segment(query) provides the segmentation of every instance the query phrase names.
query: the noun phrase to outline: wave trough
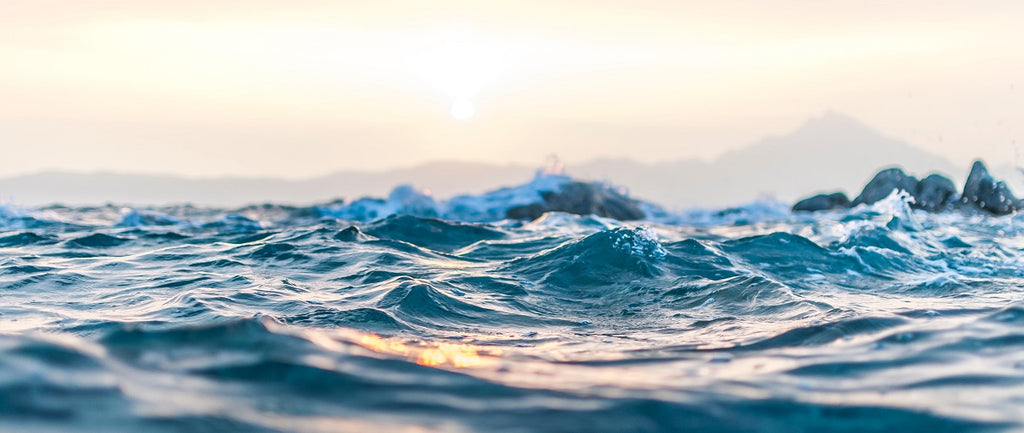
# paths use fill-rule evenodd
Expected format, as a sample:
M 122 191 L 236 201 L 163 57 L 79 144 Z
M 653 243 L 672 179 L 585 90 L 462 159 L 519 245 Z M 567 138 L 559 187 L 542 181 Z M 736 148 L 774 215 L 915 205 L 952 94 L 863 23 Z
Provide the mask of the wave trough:
M 534 221 L 500 220 L 501 210 L 535 189 L 521 188 L 482 198 L 463 197 L 438 204 L 406 189 L 387 201 L 296 208 L 271 205 L 232 210 L 179 207 L 122 210 L 115 207 L 4 209 L 0 250 L 0 429 L 15 431 L 681 431 L 887 431 L 898 427 L 922 431 L 1011 430 L 1024 428 L 1024 219 L 914 210 L 898 195 L 871 205 L 815 214 L 793 213 L 770 201 L 725 211 L 649 212 L 647 221 L 629 222 L 551 212 Z

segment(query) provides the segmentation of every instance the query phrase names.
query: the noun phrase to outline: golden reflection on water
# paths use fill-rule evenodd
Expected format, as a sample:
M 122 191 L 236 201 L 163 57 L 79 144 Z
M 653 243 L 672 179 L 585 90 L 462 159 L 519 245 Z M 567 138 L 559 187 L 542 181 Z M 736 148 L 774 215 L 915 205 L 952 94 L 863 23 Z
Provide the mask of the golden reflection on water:
M 364 334 L 356 341 L 359 346 L 375 352 L 405 357 L 420 365 L 429 366 L 448 366 L 456 368 L 477 368 L 491 364 L 496 356 L 500 355 L 501 351 L 497 349 L 487 349 L 472 345 L 457 343 L 445 343 L 414 345 L 407 344 L 393 338 L 383 338 L 374 334 Z

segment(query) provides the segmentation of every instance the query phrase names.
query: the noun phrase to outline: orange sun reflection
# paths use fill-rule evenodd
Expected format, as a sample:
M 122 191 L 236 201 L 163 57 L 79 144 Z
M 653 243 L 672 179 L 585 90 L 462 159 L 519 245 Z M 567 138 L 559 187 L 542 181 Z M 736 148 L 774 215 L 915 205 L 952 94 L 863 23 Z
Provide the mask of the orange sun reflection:
M 500 355 L 501 351 L 496 349 L 485 349 L 471 345 L 456 343 L 447 343 L 416 345 L 409 345 L 395 339 L 383 338 L 374 334 L 364 334 L 356 341 L 360 346 L 375 352 L 405 357 L 423 366 L 450 366 L 456 368 L 477 368 L 485 366 L 492 362 L 494 357 Z

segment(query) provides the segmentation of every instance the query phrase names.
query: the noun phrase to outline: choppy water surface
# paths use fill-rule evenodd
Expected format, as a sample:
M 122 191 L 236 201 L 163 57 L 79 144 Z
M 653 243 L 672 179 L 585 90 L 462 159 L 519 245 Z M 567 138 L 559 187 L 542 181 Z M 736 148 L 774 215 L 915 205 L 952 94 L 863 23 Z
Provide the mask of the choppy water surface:
M 839 213 L 795 214 L 770 203 L 723 211 L 694 211 L 634 224 L 554 213 L 533 222 L 464 223 L 399 215 L 374 221 L 345 221 L 322 209 L 267 206 L 232 211 L 183 207 L 125 212 L 118 208 L 4 209 L 0 241 L 0 429 L 15 431 L 672 431 L 687 429 L 738 431 L 1018 430 L 1024 421 L 1024 217 L 913 213 L 896 198 Z

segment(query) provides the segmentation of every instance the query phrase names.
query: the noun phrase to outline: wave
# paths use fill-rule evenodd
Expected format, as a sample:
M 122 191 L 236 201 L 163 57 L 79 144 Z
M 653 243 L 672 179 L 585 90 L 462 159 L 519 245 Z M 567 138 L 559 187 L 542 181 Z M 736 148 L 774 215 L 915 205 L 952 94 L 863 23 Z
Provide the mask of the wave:
M 812 395 L 823 392 L 813 384 L 800 384 L 804 398 L 743 398 L 746 393 L 763 393 L 767 389 L 728 389 L 715 387 L 689 390 L 681 383 L 655 394 L 638 389 L 615 392 L 600 389 L 582 390 L 517 386 L 431 366 L 429 361 L 448 355 L 494 357 L 484 349 L 417 348 L 364 334 L 305 330 L 265 320 L 247 319 L 182 329 L 153 326 L 113 325 L 95 339 L 0 336 L 0 362 L 4 367 L 0 386 L 2 425 L 19 429 L 54 423 L 90 429 L 266 431 L 292 430 L 311 431 L 357 428 L 403 429 L 414 426 L 445 431 L 473 430 L 514 431 L 531 428 L 601 431 L 668 431 L 692 428 L 734 431 L 785 428 L 873 430 L 880 425 L 905 425 L 942 431 L 1006 429 L 1005 423 L 945 417 L 925 410 L 858 403 L 831 405 L 817 401 Z M 899 366 L 878 364 L 822 365 L 791 370 L 794 377 L 809 378 L 865 375 Z M 998 376 L 976 377 L 962 376 L 951 381 L 911 382 L 909 388 L 973 385 L 995 386 Z M 584 369 L 605 370 L 609 367 L 579 366 Z M 274 395 L 296 396 L 279 401 Z M 522 366 L 511 366 L 509 374 Z
M 637 222 L 550 210 L 531 220 L 507 219 L 509 209 L 541 200 L 568 178 L 540 176 L 527 186 L 443 200 L 408 187 L 381 201 L 356 201 L 305 207 L 267 204 L 235 209 L 176 207 L 122 209 L 116 206 L 0 209 L 0 431 L 403 431 L 613 431 L 890 430 L 901 426 L 938 431 L 1015 430 L 1024 425 L 1020 410 L 1024 305 L 1024 232 L 1019 215 L 997 217 L 965 212 L 927 213 L 909 206 L 907 196 L 896 194 L 873 204 L 816 213 L 793 212 L 769 199 L 731 209 L 672 211 L 640 203 L 647 218 Z

